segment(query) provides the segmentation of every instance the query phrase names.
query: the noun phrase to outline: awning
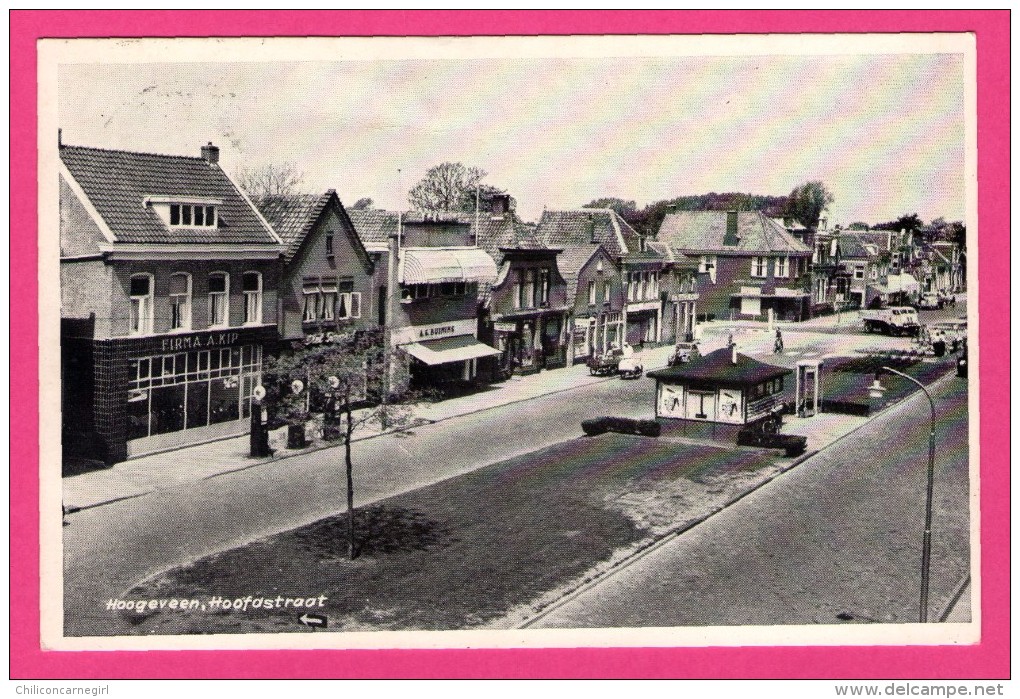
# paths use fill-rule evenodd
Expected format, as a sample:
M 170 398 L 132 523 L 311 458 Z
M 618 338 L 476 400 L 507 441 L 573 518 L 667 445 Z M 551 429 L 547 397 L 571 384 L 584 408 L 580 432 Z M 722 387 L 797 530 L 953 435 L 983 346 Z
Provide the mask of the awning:
M 437 339 L 402 345 L 401 349 L 417 359 L 429 365 L 436 365 L 473 359 L 482 357 L 500 355 L 500 351 L 480 342 L 471 335 L 462 335 L 453 337 Z
M 497 275 L 497 269 L 494 261 L 484 250 L 476 248 L 414 248 L 401 250 L 400 273 L 400 282 L 404 284 L 422 284 L 452 282 L 495 282 Z
M 867 284 L 867 288 L 874 290 L 878 294 L 885 296 L 889 294 L 890 290 L 888 286 L 880 284 Z
M 920 286 L 916 279 L 910 273 L 904 273 L 897 275 L 888 275 L 888 288 L 890 293 L 907 292 L 911 292 L 919 290 Z

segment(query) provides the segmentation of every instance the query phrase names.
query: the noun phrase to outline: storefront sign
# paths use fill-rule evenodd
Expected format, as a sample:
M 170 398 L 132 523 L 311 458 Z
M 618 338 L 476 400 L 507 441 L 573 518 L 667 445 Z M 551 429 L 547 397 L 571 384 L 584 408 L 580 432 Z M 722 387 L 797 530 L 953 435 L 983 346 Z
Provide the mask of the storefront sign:
M 498 332 L 511 333 L 515 333 L 517 329 L 516 323 L 510 322 L 495 322 L 494 325 L 494 330 Z
M 337 332 L 329 331 L 329 332 L 310 334 L 305 337 L 304 341 L 305 345 L 332 344 L 340 344 L 352 341 L 355 337 L 356 333 L 352 331 L 344 332 Z
M 224 332 L 220 333 L 212 333 L 206 336 L 200 335 L 170 337 L 162 339 L 161 351 L 168 352 L 190 349 L 199 349 L 211 347 L 219 347 L 232 346 L 238 339 L 241 333 L 235 332 Z
M 477 329 L 477 319 L 470 319 L 454 320 L 426 325 L 412 326 L 393 329 L 391 337 L 394 345 L 398 345 L 440 338 L 467 335 L 475 336 Z

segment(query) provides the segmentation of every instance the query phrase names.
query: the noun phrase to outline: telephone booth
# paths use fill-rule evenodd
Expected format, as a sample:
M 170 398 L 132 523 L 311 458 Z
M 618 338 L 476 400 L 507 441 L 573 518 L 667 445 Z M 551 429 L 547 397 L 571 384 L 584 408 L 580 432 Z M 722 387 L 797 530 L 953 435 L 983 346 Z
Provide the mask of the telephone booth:
M 797 416 L 803 418 L 810 417 L 822 412 L 821 370 L 824 362 L 820 360 L 802 360 L 797 362 L 796 381 L 796 391 L 795 395 L 797 410 Z

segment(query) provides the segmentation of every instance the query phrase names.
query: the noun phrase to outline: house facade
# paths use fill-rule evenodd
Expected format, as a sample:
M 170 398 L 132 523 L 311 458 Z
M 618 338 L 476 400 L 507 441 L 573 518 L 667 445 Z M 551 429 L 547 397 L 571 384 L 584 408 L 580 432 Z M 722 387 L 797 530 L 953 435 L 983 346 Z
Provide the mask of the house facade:
M 378 327 L 378 286 L 375 282 L 375 266 L 334 189 L 318 195 L 277 195 L 258 197 L 253 201 L 284 244 L 283 265 L 278 296 L 278 326 L 281 340 L 285 345 L 297 341 L 307 344 L 342 341 L 363 330 Z
M 433 387 L 461 383 L 473 383 L 479 380 L 479 359 L 500 355 L 500 351 L 478 340 L 478 314 L 480 285 L 495 283 L 497 276 L 496 262 L 477 244 L 468 214 L 402 213 L 373 210 L 349 211 L 352 221 L 368 252 L 377 259 L 374 285 L 379 290 L 377 318 L 385 323 L 391 346 L 401 349 L 409 357 L 412 387 Z
M 497 195 L 488 199 L 486 211 L 479 211 L 472 221 L 475 240 L 496 262 L 498 272 L 495 283 L 481 286 L 479 314 L 479 339 L 501 351 L 494 367 L 498 375 L 525 374 L 566 365 L 568 316 L 567 283 L 557 267 L 557 256 L 563 251 L 545 245 L 537 238 L 534 228 L 520 221 L 513 209 L 510 195 Z
M 211 144 L 201 147 L 201 157 L 170 156 L 60 145 L 60 195 L 62 406 L 64 453 L 115 463 L 132 456 L 247 432 L 253 388 L 259 384 L 263 356 L 276 343 L 281 241 L 258 211 L 218 164 L 219 149 Z
M 662 341 L 662 316 L 661 281 L 669 260 L 611 209 L 579 209 L 575 210 L 543 212 L 536 234 L 545 246 L 563 250 L 559 257 L 559 269 L 567 282 L 568 302 L 574 315 L 567 321 L 572 332 L 568 340 L 568 356 L 570 363 L 603 352 L 614 345 L 620 348 L 625 342 L 639 346 Z
M 701 319 L 766 319 L 770 313 L 780 320 L 802 320 L 810 316 L 810 271 L 811 249 L 798 240 L 779 224 L 759 212 L 689 211 L 669 213 L 664 219 L 657 236 L 659 242 L 667 244 L 677 259 L 696 260 L 698 265 L 698 314 Z

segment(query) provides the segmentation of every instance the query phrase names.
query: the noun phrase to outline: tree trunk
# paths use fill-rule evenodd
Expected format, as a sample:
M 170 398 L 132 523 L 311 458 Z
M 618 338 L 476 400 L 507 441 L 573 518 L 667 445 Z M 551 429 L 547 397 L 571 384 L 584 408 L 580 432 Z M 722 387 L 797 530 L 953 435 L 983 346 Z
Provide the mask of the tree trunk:
M 347 488 L 348 537 L 349 558 L 353 560 L 356 556 L 356 549 L 354 521 L 354 495 L 353 472 L 351 437 L 353 432 L 353 420 L 350 399 L 345 402 L 346 424 L 345 457 Z

